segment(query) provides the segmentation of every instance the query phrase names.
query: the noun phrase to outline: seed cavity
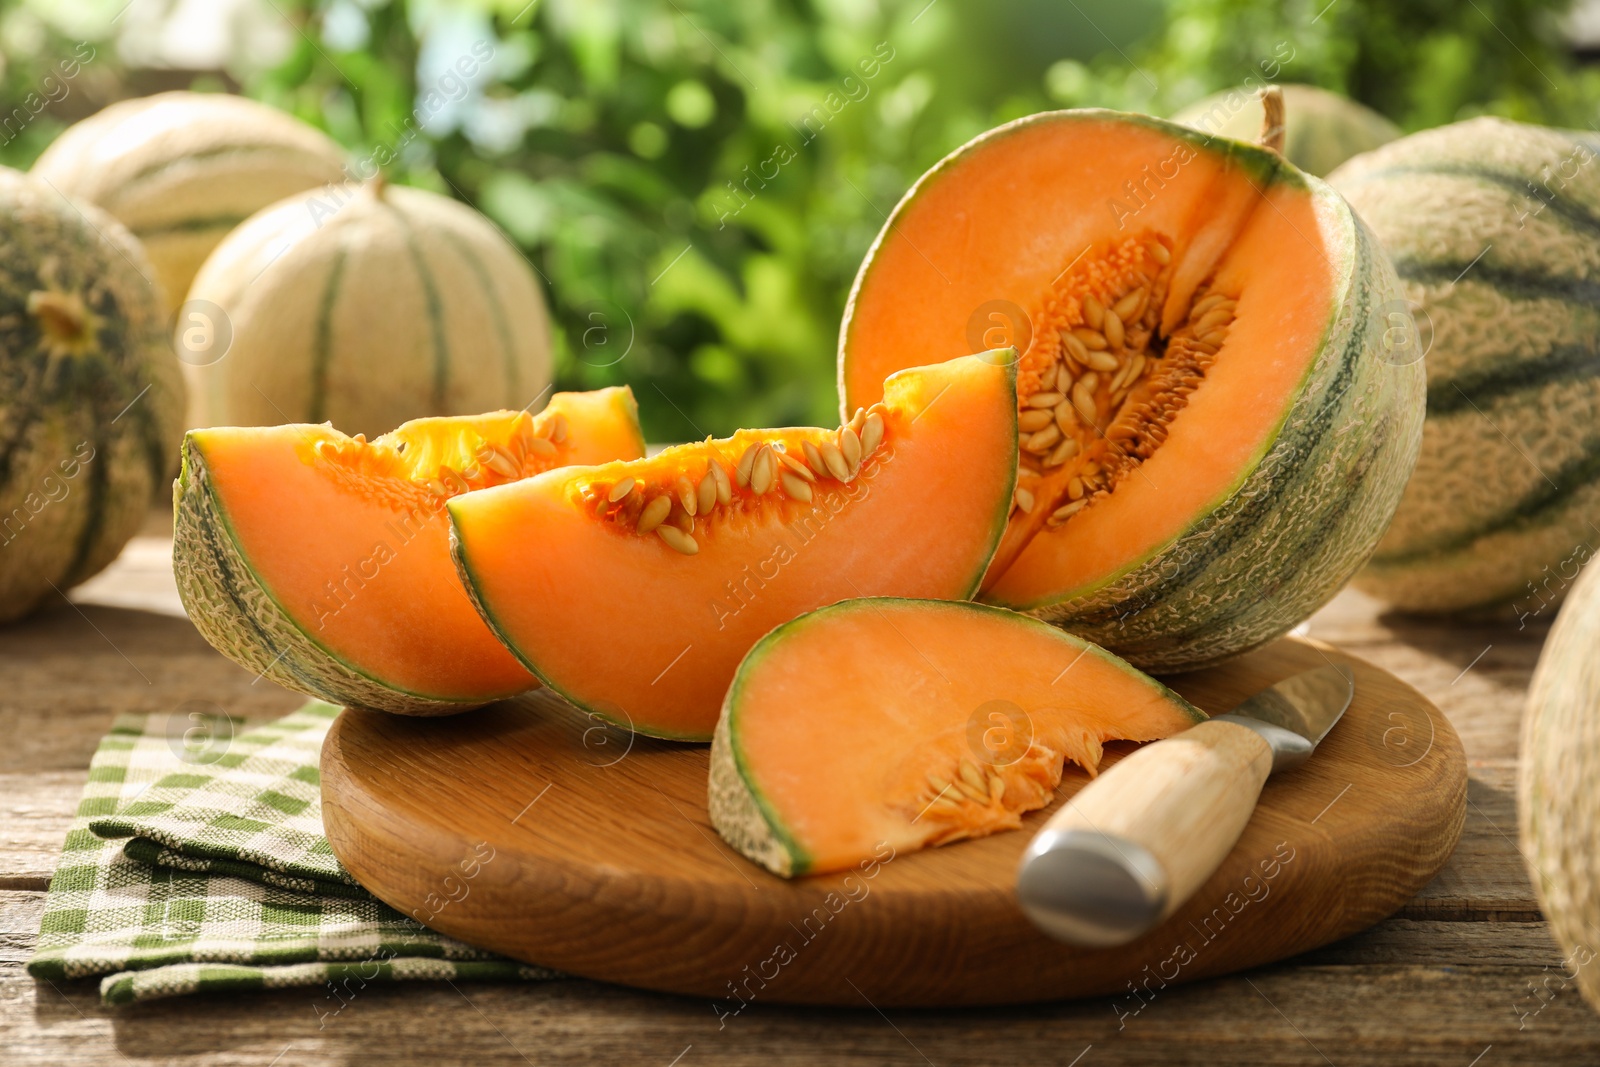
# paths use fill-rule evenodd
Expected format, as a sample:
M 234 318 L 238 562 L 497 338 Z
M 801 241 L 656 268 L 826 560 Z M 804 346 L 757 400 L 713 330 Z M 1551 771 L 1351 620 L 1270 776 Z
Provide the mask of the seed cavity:
M 1029 496 L 1013 498 L 1014 511 L 1030 524 L 1055 529 L 1114 489 L 1167 438 L 1172 423 L 1225 345 L 1237 307 L 1237 297 L 1206 280 L 1191 296 L 1177 327 L 1164 337 L 1161 326 L 1174 276 L 1173 241 L 1148 231 L 1106 244 L 1087 257 L 1077 257 L 1052 285 L 1035 315 L 1033 339 L 1019 366 L 1019 485 Z

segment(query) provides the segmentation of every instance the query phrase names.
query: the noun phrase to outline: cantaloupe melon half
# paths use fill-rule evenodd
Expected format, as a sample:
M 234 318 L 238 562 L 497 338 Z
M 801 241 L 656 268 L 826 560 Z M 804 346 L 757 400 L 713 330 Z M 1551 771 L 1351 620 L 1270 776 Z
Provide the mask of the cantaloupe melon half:
M 444 501 L 469 490 L 526 478 L 562 464 L 636 458 L 645 454 L 633 397 L 625 387 L 586 393 L 558 393 L 538 417 L 514 411 L 416 420 L 371 441 L 348 437 L 327 425 L 194 429 L 185 438 L 183 472 L 175 487 L 174 573 L 191 620 L 213 645 L 240 664 L 288 688 L 334 702 L 413 714 L 438 714 L 464 710 L 538 685 L 484 625 L 461 585 L 450 557 Z M 537 533 L 526 542 L 537 551 Z
M 1143 116 L 1072 110 L 1034 116 L 991 131 L 952 154 L 919 180 L 896 209 L 859 271 L 840 337 L 840 380 L 847 409 L 875 400 L 882 380 L 915 353 L 1015 344 L 1024 350 L 1018 376 L 1022 460 L 1014 516 L 985 588 L 985 600 L 1038 614 L 1091 638 L 1148 670 L 1184 670 L 1212 663 L 1279 636 L 1331 597 L 1366 559 L 1392 515 L 1420 445 L 1425 385 L 1415 332 L 1390 262 L 1341 197 L 1273 152 Z
M 1106 740 L 1156 740 L 1188 728 L 1206 717 L 1177 694 L 1099 647 L 1021 614 L 975 604 L 871 597 L 835 604 L 774 629 L 746 655 L 728 692 L 712 748 L 709 813 L 720 834 L 745 855 L 781 876 L 845 869 L 863 860 L 1021 827 L 1020 814 L 1050 804 L 1067 759 L 1095 773 Z
M 1006 521 L 1015 470 L 1014 352 L 1009 350 L 901 372 L 885 384 L 883 400 L 838 429 L 739 430 L 732 438 L 675 446 L 648 460 L 555 471 L 534 479 L 456 498 L 449 505 L 461 570 L 492 628 L 535 675 L 578 705 L 646 735 L 689 740 L 709 740 L 733 672 L 748 649 L 772 627 L 825 604 L 864 594 L 964 598 L 974 595 Z

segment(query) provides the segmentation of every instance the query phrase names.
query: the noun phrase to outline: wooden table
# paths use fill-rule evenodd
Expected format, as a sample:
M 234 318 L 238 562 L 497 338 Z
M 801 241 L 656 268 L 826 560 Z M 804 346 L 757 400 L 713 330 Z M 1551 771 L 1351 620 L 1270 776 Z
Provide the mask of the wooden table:
M 1465 742 L 1471 776 L 1466 827 L 1459 848 L 1442 873 L 1397 915 L 1368 932 L 1284 964 L 1163 992 L 1122 1027 L 1107 1000 L 967 1011 L 810 1010 L 755 1004 L 720 1029 L 710 1004 L 575 980 L 529 985 L 407 983 L 366 989 L 319 1030 L 317 989 L 179 998 L 114 1009 L 99 1005 L 96 982 L 38 984 L 22 970 L 34 944 L 48 879 L 97 742 L 118 712 L 172 711 L 189 701 L 208 701 L 255 721 L 286 713 L 302 699 L 252 676 L 211 651 L 183 616 L 171 583 L 164 519 L 158 515 L 111 570 L 26 622 L 0 630 L 0 1045 L 0 1064 L 77 1064 L 535 1064 L 998 1064 L 1428 1064 L 1462 1067 L 1600 1063 L 1600 1021 L 1563 977 L 1560 954 L 1539 911 L 1517 851 L 1514 801 L 1518 724 L 1524 693 L 1549 624 L 1446 626 L 1384 616 L 1369 599 L 1348 591 L 1310 622 L 1310 633 L 1372 660 L 1418 687 L 1448 714 Z

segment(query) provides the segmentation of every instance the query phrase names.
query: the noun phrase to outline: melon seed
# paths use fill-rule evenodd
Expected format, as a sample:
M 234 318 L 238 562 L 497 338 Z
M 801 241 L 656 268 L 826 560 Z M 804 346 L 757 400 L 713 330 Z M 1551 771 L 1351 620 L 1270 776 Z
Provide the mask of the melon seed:
M 1096 351 L 1089 354 L 1087 365 L 1093 370 L 1099 372 L 1109 372 L 1117 370 L 1120 364 L 1117 358 L 1109 352 Z
M 869 416 L 865 408 L 858 407 L 847 425 L 860 436 L 863 427 Z
M 1114 312 L 1108 310 L 1104 318 L 1103 331 L 1109 344 L 1113 350 L 1122 350 L 1124 346 L 1126 337 L 1122 321 Z
M 1092 387 L 1086 387 L 1087 379 L 1080 381 L 1074 388 L 1072 394 L 1072 403 L 1077 413 L 1084 422 L 1092 424 L 1096 422 L 1098 413 Z
M 666 544 L 678 552 L 685 555 L 695 555 L 698 551 L 698 543 L 693 536 L 669 525 L 660 525 L 655 530 L 656 535 Z
M 696 487 L 696 513 L 707 513 L 715 506 L 717 498 L 716 487 L 716 480 L 709 469 Z
M 1069 499 L 1075 501 L 1081 499 L 1084 494 L 1084 483 L 1081 477 L 1074 476 L 1068 483 L 1068 495 Z
M 1032 433 L 1042 429 L 1053 421 L 1053 413 L 1049 411 L 1029 410 L 1019 413 L 1018 420 L 1019 431 L 1026 433 Z
M 960 763 L 959 768 L 961 779 L 975 788 L 986 788 L 986 783 L 983 775 L 974 762 L 969 759 L 963 758 Z
M 1046 467 L 1056 467 L 1061 465 L 1078 452 L 1079 445 L 1076 439 L 1068 438 L 1061 441 L 1050 453 L 1045 462 Z
M 642 510 L 638 519 L 636 529 L 639 534 L 648 534 L 661 525 L 671 511 L 672 501 L 668 496 L 663 495 L 653 498 Z
M 1005 790 L 1004 781 L 996 774 L 991 772 L 988 778 L 988 798 L 993 803 L 998 803 L 1002 800 Z
M 557 443 L 563 442 L 567 436 L 568 422 L 564 414 L 557 412 L 552 417 L 548 425 L 550 439 Z
M 1048 391 L 1054 389 L 1058 366 L 1056 363 L 1052 363 L 1040 373 L 1038 388 L 1043 391 Z
M 753 464 L 756 456 L 764 445 L 758 442 L 748 447 L 737 463 L 735 476 L 737 484 L 740 488 L 746 488 L 750 483 Z
M 867 416 L 859 432 L 861 441 L 863 459 L 871 457 L 883 439 L 885 430 L 884 421 L 881 413 L 875 411 Z
M 477 457 L 480 462 L 491 470 L 505 477 L 516 477 L 520 472 L 517 466 L 508 452 L 490 443 L 486 443 L 477 453 Z
M 1104 350 L 1109 346 L 1103 334 L 1094 330 L 1080 327 L 1072 329 L 1072 335 L 1084 344 L 1087 349 L 1094 350 Z
M 780 484 L 787 495 L 800 502 L 809 503 L 813 500 L 813 492 L 810 484 L 790 471 L 784 470 L 780 475 Z
M 1162 265 L 1166 265 L 1170 263 L 1171 257 L 1170 251 L 1163 244 L 1158 241 L 1153 241 L 1146 247 L 1152 257 L 1158 263 Z
M 1219 329 L 1203 335 L 1198 338 L 1199 342 L 1204 345 L 1220 348 L 1226 337 L 1226 330 Z
M 840 448 L 832 442 L 824 441 L 819 447 L 819 451 L 823 460 L 825 467 L 832 476 L 840 481 L 848 481 L 851 473 Z
M 1135 320 L 1143 300 L 1147 294 L 1147 290 L 1143 288 L 1135 288 L 1118 300 L 1111 309 L 1124 324 Z
M 762 495 L 771 489 L 776 479 L 776 461 L 768 454 L 770 450 L 762 447 L 754 459 L 750 471 L 749 482 L 751 490 L 758 495 Z
M 719 504 L 726 505 L 732 501 L 732 487 L 727 474 L 719 462 L 713 461 L 709 473 L 715 479 L 716 487 L 716 499 Z
M 1230 312 L 1220 308 L 1215 308 L 1200 319 L 1194 326 L 1192 331 L 1196 337 L 1202 337 L 1217 327 L 1229 322 L 1231 318 Z
M 1048 521 L 1054 525 L 1058 525 L 1066 520 L 1079 511 L 1086 505 L 1087 501 L 1079 500 L 1056 509 L 1051 515 Z
M 860 439 L 855 430 L 847 426 L 841 428 L 838 434 L 838 444 L 844 459 L 852 474 L 859 468 L 862 456 L 862 449 Z
M 1071 332 L 1062 332 L 1061 337 L 1066 353 L 1080 364 L 1087 363 L 1089 351 L 1086 344 Z
M 1082 300 L 1082 309 L 1085 323 L 1093 330 L 1101 330 L 1105 308 L 1103 304 L 1091 294 L 1085 294 Z
M 528 440 L 528 449 L 541 458 L 548 459 L 555 457 L 558 451 L 555 445 L 543 437 L 535 436 Z
M 1051 391 L 1035 393 L 1027 399 L 1026 403 L 1029 407 L 1037 409 L 1049 409 L 1054 407 L 1064 399 L 1063 393 Z
M 1026 514 L 1031 514 L 1035 501 L 1032 491 L 1018 485 L 1014 494 L 1014 502 L 1016 507 Z
M 931 772 L 926 772 L 926 778 L 930 785 L 940 794 L 947 792 L 951 787 L 951 783 Z
M 821 455 L 816 446 L 810 441 L 803 441 L 803 451 L 807 462 L 813 470 L 825 470 L 825 465 Z
M 1041 430 L 1029 435 L 1023 444 L 1023 448 L 1030 452 L 1037 453 L 1046 453 L 1061 437 L 1060 430 L 1052 423 Z
M 1078 429 L 1079 423 L 1072 405 L 1069 401 L 1064 401 L 1056 407 L 1053 413 L 1055 421 L 1064 435 L 1070 435 Z
M 807 482 L 815 482 L 815 475 L 809 467 L 798 458 L 785 452 L 777 452 L 776 454 L 782 465 Z

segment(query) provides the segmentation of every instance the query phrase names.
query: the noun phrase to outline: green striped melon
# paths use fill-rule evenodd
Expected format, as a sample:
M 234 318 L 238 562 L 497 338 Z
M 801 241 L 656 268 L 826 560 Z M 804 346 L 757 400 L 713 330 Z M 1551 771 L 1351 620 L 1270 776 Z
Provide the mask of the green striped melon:
M 1346 160 L 1400 138 L 1403 131 L 1384 116 L 1341 95 L 1314 86 L 1299 84 L 1281 85 L 1285 107 L 1283 155 L 1302 170 L 1319 177 L 1328 175 Z M 1262 132 L 1263 107 L 1257 92 L 1246 85 L 1214 94 L 1179 111 L 1172 120 L 1210 134 L 1254 143 Z
M 158 293 L 142 248 L 119 223 L 90 205 L 74 205 L 36 180 L 0 167 L 0 622 L 15 619 L 106 567 L 141 526 L 157 486 L 166 481 L 181 436 L 182 380 L 169 343 Z
M 1563 979 L 1574 977 L 1585 1001 L 1600 1011 L 1600 970 L 1591 965 L 1600 951 L 1595 938 L 1600 928 L 1600 784 L 1600 662 L 1600 579 L 1592 568 L 1577 579 L 1552 628 L 1533 676 L 1522 722 L 1517 800 L 1521 849 L 1539 901 L 1564 958 L 1560 969 Z M 1520 1016 L 1536 1012 L 1547 999 L 1523 995 L 1514 1005 Z M 1552 995 L 1563 987 L 1549 985 Z
M 1339 194 L 1265 149 L 1211 137 L 1160 119 L 1099 110 L 1034 115 L 987 133 L 943 160 L 906 194 L 874 244 L 855 281 L 840 337 L 840 383 L 847 409 L 876 400 L 884 374 L 923 354 L 1011 342 L 1022 349 L 1018 378 L 1021 466 L 1014 513 L 984 584 L 984 600 L 1042 617 L 1158 674 L 1210 665 L 1278 637 L 1329 600 L 1364 562 L 1388 524 L 1416 457 L 1423 419 L 1424 371 L 1395 346 L 1411 323 L 1388 257 Z
M 1593 519 L 1600 511 L 1600 290 L 1600 136 L 1524 125 L 1496 118 L 1480 118 L 1416 134 L 1352 161 L 1331 176 L 1391 254 L 1431 347 L 1427 352 L 1428 418 L 1418 465 L 1389 531 L 1358 584 L 1403 610 L 1443 612 L 1510 607 L 1520 616 L 1536 614 L 1558 599 L 1600 542 Z
M 544 299 L 528 262 L 490 221 L 463 203 L 422 190 L 388 185 L 380 181 L 297 195 L 261 211 L 229 235 L 206 262 L 190 290 L 190 300 L 215 306 L 201 340 L 219 352 L 190 344 L 196 324 L 179 322 L 176 338 L 191 385 L 190 426 L 334 422 L 351 433 L 375 435 L 410 419 L 526 407 L 541 396 L 550 380 L 552 343 Z
M 181 304 L 201 263 L 229 231 L 257 210 L 295 193 L 344 180 L 344 151 L 325 134 L 290 116 L 255 101 L 231 95 L 175 91 L 115 103 L 64 131 L 42 154 L 31 172 L 70 197 L 95 203 L 125 224 L 144 245 L 161 283 L 169 312 Z

